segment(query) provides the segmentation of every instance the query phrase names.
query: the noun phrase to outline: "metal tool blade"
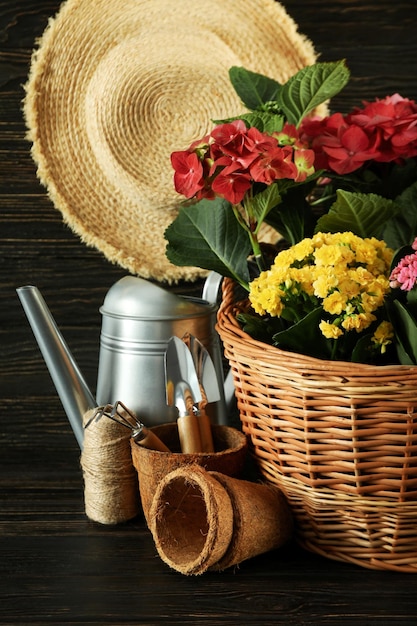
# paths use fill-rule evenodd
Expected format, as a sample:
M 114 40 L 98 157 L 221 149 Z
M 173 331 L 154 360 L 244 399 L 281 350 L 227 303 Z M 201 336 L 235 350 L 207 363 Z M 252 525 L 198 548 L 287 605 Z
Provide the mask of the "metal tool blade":
M 208 403 L 219 401 L 221 397 L 217 375 L 215 367 L 209 352 L 199 339 L 189 333 L 184 338 L 184 342 L 188 345 L 196 371 L 197 377 L 206 397 Z
M 167 404 L 176 406 L 178 412 L 177 424 L 182 453 L 198 453 L 203 451 L 199 425 L 198 410 L 198 404 L 202 399 L 199 383 L 190 351 L 183 341 L 177 337 L 173 337 L 169 340 L 165 357 L 166 391 Z
M 180 338 L 174 336 L 169 339 L 165 357 L 166 394 L 167 404 L 177 406 L 180 413 L 184 412 L 185 401 L 187 393 L 191 394 L 193 404 L 200 402 L 202 398 L 199 382 L 193 360 L 190 352 L 187 346 Z

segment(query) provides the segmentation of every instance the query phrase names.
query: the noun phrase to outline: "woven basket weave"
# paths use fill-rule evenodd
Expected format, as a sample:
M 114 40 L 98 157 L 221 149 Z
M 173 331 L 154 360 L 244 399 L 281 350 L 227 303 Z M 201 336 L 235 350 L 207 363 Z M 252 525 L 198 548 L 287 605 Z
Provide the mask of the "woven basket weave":
M 417 572 L 417 366 L 374 366 L 316 359 L 285 351 L 254 340 L 241 329 L 235 315 L 247 306 L 246 302 L 235 302 L 233 282 L 226 278 L 223 282 L 223 299 L 219 309 L 217 329 L 223 342 L 225 354 L 231 365 L 243 431 L 250 437 L 252 452 L 265 479 L 282 488 L 295 515 L 297 539 L 305 548 L 336 560 L 352 562 L 368 568 Z

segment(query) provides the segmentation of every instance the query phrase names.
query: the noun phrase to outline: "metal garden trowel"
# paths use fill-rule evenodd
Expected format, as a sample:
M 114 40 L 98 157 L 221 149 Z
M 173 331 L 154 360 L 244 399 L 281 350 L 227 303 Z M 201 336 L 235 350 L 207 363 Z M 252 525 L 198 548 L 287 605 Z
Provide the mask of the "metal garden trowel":
M 176 407 L 178 412 L 177 422 L 182 453 L 189 453 L 202 452 L 202 447 L 199 424 L 198 404 L 202 399 L 199 383 L 191 354 L 185 343 L 177 337 L 173 336 L 169 341 L 165 356 L 166 400 L 168 405 Z
M 221 396 L 215 366 L 208 351 L 202 343 L 190 333 L 186 333 L 180 341 L 176 336 L 172 338 L 169 343 L 166 360 L 167 402 L 176 406 L 180 416 L 183 411 L 187 414 L 186 420 L 181 419 L 178 423 L 180 432 L 186 422 L 190 433 L 198 428 L 200 441 L 200 452 L 211 453 L 215 451 L 213 441 L 210 414 L 208 404 L 218 402 Z M 193 418 L 190 418 L 190 407 L 183 408 L 184 401 L 181 397 L 176 399 L 174 375 L 175 369 L 179 372 L 176 386 L 180 391 L 185 380 L 191 393 L 192 409 Z M 197 434 L 193 438 L 197 445 Z
M 210 408 L 207 404 L 218 402 L 221 396 L 216 370 L 210 354 L 200 340 L 188 332 L 183 338 L 184 343 L 188 346 L 192 357 L 203 398 L 199 405 L 199 416 L 200 432 L 202 440 L 203 452 L 214 452 L 214 447 L 211 428 Z

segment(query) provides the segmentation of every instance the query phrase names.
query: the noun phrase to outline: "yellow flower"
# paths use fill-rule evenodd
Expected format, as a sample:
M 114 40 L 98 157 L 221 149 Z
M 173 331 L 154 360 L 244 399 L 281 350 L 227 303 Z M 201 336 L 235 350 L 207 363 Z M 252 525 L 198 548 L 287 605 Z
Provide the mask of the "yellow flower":
M 252 282 L 249 297 L 254 311 L 260 315 L 267 313 L 273 316 L 278 316 L 282 313 L 283 305 L 281 299 L 285 294 L 279 287 L 270 282 L 270 272 L 264 272 Z
M 369 327 L 369 325 L 377 318 L 371 313 L 357 313 L 345 317 L 341 324 L 343 328 L 347 331 L 355 330 L 358 333 Z
M 321 331 L 324 336 L 325 337 L 329 339 L 336 339 L 343 334 L 343 332 L 339 327 L 334 324 L 330 323 L 326 321 L 322 320 L 319 324 L 319 327 Z
M 350 300 L 359 296 L 361 289 L 361 285 L 357 278 L 355 274 L 355 270 L 347 270 L 339 279 L 338 289 L 345 294 L 347 300 Z
M 309 295 L 314 295 L 314 290 L 312 282 L 312 278 L 314 277 L 314 269 L 310 266 L 304 266 L 300 268 L 289 268 L 288 273 L 289 277 L 293 283 L 297 283 L 298 287 L 298 293 L 300 289 Z
M 338 285 L 338 281 L 337 277 L 333 274 L 324 273 L 320 273 L 314 281 L 312 285 L 314 291 L 314 295 L 320 298 L 326 298 L 331 291 Z
M 379 281 L 377 280 L 367 286 L 367 291 L 362 294 L 361 300 L 364 311 L 373 311 L 380 307 L 383 304 L 385 296 L 389 290 L 389 284 L 388 280 L 383 277 L 385 281 Z
M 336 242 L 335 244 L 330 244 L 317 249 L 314 254 L 315 260 L 317 266 L 328 266 L 347 265 L 353 261 L 355 256 L 353 250 L 346 246 Z
M 346 306 L 346 296 L 338 291 L 335 291 L 323 300 L 323 309 L 328 313 L 336 315 L 340 315 L 344 310 Z
M 283 309 L 287 309 L 287 320 L 290 312 L 294 319 L 300 319 L 306 315 L 308 311 L 320 305 L 320 299 L 324 310 L 331 315 L 343 317 L 342 326 L 345 330 L 355 330 L 359 332 L 368 326 L 375 318 L 372 313 L 381 306 L 390 288 L 388 278 L 393 251 L 386 247 L 385 242 L 374 239 L 363 239 L 350 232 L 342 233 L 317 233 L 311 238 L 307 238 L 278 254 L 270 270 L 263 272 L 250 285 L 249 299 L 255 311 L 262 315 L 267 313 L 273 316 L 281 316 Z M 336 331 L 332 329 L 327 331 L 333 336 Z M 339 328 L 338 333 L 343 335 L 343 331 Z
M 275 259 L 275 264 L 281 267 L 284 266 L 290 267 L 295 261 L 302 261 L 313 253 L 314 250 L 312 242 L 312 239 L 306 238 L 289 248 L 280 252 Z
M 384 354 L 386 351 L 386 347 L 391 343 L 394 336 L 393 326 L 390 322 L 386 321 L 382 321 L 377 328 L 374 333 L 372 340 L 377 346 L 380 346 L 381 354 Z
M 293 246 L 292 245 L 293 260 L 301 261 L 306 258 L 310 256 L 314 251 L 313 239 L 309 238 L 306 238 L 301 241 Z

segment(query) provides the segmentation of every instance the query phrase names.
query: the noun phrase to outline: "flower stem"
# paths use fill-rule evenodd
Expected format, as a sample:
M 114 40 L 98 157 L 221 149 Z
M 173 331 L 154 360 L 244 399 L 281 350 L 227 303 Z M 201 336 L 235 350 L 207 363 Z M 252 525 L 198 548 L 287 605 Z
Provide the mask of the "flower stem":
M 261 272 L 266 270 L 266 266 L 262 252 L 257 236 L 254 232 L 248 231 L 251 244 L 254 255 L 258 268 Z
M 246 218 L 246 220 L 239 209 L 239 205 L 232 205 L 232 209 L 238 222 L 247 232 L 250 240 L 253 254 L 259 270 L 263 272 L 266 268 L 261 247 L 257 235 L 257 224 L 253 217 L 250 205 L 250 202 L 244 202 L 242 205 Z
M 336 360 L 337 349 L 338 347 L 337 339 L 332 339 L 333 344 L 332 347 L 330 360 Z

